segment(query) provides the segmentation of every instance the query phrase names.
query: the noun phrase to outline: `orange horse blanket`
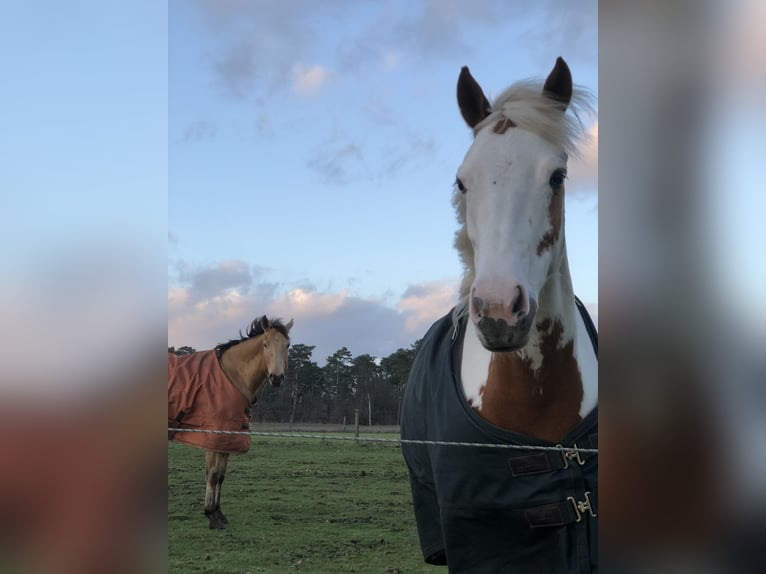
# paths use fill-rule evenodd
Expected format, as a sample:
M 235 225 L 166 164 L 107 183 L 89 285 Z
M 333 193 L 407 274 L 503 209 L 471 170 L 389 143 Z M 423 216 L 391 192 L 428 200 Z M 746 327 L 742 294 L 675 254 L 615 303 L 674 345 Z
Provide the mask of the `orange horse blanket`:
M 168 428 L 179 428 L 238 431 L 249 431 L 251 405 L 247 398 L 228 378 L 222 368 L 214 350 L 208 350 L 181 356 L 168 354 Z M 225 453 L 246 453 L 250 446 L 250 436 L 187 432 L 169 432 L 169 439 L 202 449 Z

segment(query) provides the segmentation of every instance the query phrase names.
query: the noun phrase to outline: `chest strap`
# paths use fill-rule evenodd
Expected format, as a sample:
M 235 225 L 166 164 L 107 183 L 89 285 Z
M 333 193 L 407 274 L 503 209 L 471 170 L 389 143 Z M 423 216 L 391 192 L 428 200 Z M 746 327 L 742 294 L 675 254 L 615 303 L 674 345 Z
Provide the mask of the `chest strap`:
M 554 527 L 583 522 L 588 519 L 596 519 L 598 514 L 597 499 L 590 491 L 585 491 L 579 500 L 572 496 L 568 496 L 565 500 L 557 504 L 541 506 L 524 510 L 524 514 L 531 528 Z
M 589 453 L 581 453 L 576 450 L 570 450 L 563 446 L 561 452 L 547 451 L 541 451 L 530 454 L 515 455 L 508 458 L 508 463 L 512 476 L 517 477 L 545 473 L 569 468 L 574 465 L 584 465 L 588 458 L 596 455 Z M 581 440 L 574 443 L 572 447 L 598 449 L 598 431 L 588 434 Z

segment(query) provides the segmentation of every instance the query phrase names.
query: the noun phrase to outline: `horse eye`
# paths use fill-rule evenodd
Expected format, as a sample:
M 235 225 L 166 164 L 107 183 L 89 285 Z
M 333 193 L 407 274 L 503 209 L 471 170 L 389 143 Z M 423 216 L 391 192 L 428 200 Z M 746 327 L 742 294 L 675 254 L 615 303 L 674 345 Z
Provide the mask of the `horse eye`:
M 464 185 L 460 179 L 458 178 L 457 177 L 455 183 L 462 194 L 466 192 L 466 189 Z
M 567 175 L 566 169 L 558 169 L 553 172 L 550 178 L 549 183 L 552 187 L 560 187 L 563 183 Z
M 268 348 L 268 344 L 267 342 L 263 342 L 265 343 L 263 344 L 264 348 Z

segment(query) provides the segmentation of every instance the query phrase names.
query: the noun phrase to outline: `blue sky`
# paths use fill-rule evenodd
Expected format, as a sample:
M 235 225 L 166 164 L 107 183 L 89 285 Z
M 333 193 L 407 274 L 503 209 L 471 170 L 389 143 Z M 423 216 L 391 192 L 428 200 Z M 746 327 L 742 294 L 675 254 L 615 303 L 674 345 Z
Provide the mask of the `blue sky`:
M 148 0 L 141 0 L 128 5 L 87 2 L 69 5 L 43 0 L 32 0 L 3 7 L 0 17 L 0 61 L 5 85 L 1 122 L 2 175 L 4 230 L 13 234 L 18 245 L 48 247 L 51 235 L 77 237 L 85 230 L 95 235 L 134 230 L 125 220 L 139 220 L 148 235 L 166 227 L 167 213 L 164 202 L 167 170 L 167 13 Z M 27 259 L 26 250 L 10 249 L 0 255 L 4 260 L 17 254 Z M 135 41 L 137 30 L 142 30 L 140 43 Z
M 0 3 L 0 66 L 3 88 L 0 110 L 0 243 L 0 291 L 2 391 L 19 380 L 18 390 L 62 397 L 60 390 L 92 384 L 102 387 L 122 368 L 136 364 L 136 352 L 126 353 L 125 349 L 157 348 L 166 336 L 166 284 L 168 124 L 167 6 L 152 0 L 117 2 L 31 0 Z M 43 331 L 56 338 L 43 355 L 38 348 Z M 33 387 L 27 381 L 41 382 Z
M 578 3 L 576 10 L 558 2 L 525 3 L 501 1 L 281 2 L 171 0 L 169 12 L 168 216 L 169 344 L 207 348 L 234 335 L 259 313 L 296 319 L 293 341 L 317 346 L 313 357 L 319 362 L 344 344 L 354 353 L 384 356 L 422 336 L 429 325 L 453 305 L 461 270 L 452 242 L 457 223 L 449 200 L 455 173 L 472 139 L 456 105 L 455 87 L 460 67 L 467 64 L 490 98 L 517 79 L 546 76 L 559 54 L 569 62 L 575 81 L 597 95 L 597 2 Z M 586 303 L 597 304 L 597 153 L 594 145 L 580 166 L 570 166 L 567 211 L 567 243 L 576 291 Z M 597 137 L 596 117 L 583 120 Z

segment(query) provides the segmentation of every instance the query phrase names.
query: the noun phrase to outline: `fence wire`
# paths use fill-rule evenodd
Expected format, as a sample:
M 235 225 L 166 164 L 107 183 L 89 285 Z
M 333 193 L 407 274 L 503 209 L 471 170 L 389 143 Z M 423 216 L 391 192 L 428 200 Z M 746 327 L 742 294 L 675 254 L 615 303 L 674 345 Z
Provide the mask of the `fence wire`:
M 169 432 L 182 432 L 256 436 L 344 441 L 394 444 L 398 445 L 405 444 L 414 444 L 438 446 L 477 447 L 531 451 L 529 450 L 562 452 L 571 453 L 598 454 L 598 449 L 584 448 L 573 446 L 566 446 L 522 445 L 502 443 L 483 443 L 439 441 L 393 438 L 349 436 L 284 432 L 252 431 L 234 431 L 202 429 L 172 428 L 168 427 Z

